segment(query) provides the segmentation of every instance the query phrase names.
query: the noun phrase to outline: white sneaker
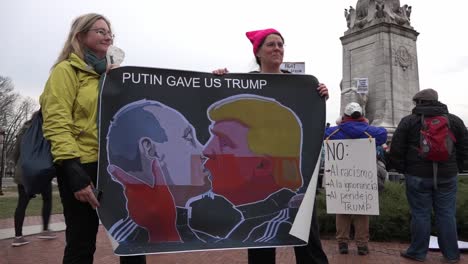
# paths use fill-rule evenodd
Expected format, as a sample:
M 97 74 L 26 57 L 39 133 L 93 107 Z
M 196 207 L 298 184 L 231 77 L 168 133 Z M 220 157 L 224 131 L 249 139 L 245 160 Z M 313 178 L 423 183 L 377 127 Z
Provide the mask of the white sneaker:
M 15 238 L 12 243 L 12 245 L 13 247 L 17 247 L 25 245 L 29 243 L 31 243 L 23 237 L 21 236 L 18 237 L 15 237 Z
M 39 234 L 38 237 L 40 239 L 55 239 L 56 237 L 55 233 L 50 230 L 45 230 Z

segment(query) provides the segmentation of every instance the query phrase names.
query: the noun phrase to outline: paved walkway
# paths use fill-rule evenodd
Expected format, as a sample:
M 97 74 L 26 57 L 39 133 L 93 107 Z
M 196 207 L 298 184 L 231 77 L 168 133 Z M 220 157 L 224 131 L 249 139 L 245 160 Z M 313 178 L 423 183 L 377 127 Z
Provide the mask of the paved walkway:
M 24 227 L 26 238 L 32 242 L 21 247 L 12 247 L 13 227 L 13 219 L 8 219 L 0 220 L 0 264 L 38 264 L 61 263 L 61 259 L 65 242 L 64 233 L 63 215 L 52 215 L 51 220 L 51 228 L 57 232 L 57 239 L 51 240 L 40 240 L 35 236 L 41 229 L 41 221 L 40 217 L 26 217 Z M 399 256 L 399 252 L 407 247 L 407 244 L 397 243 L 390 243 L 370 242 L 370 254 L 366 256 L 359 256 L 354 245 L 350 245 L 350 253 L 347 255 L 339 255 L 335 240 L 322 240 L 323 246 L 331 264 L 359 264 L 363 263 L 376 264 L 419 263 L 404 259 Z M 183 264 L 208 263 L 213 264 L 220 263 L 224 264 L 239 263 L 247 263 L 247 254 L 246 250 L 221 250 L 217 251 L 210 251 L 187 253 L 179 253 L 152 255 L 148 256 L 147 263 Z M 97 250 L 95 256 L 95 264 L 105 264 L 118 263 L 118 257 L 113 254 L 111 246 L 104 229 L 101 225 L 100 227 L 97 241 Z M 277 263 L 282 264 L 295 263 L 294 251 L 290 248 L 281 248 L 276 252 Z M 430 252 L 426 263 L 440 263 L 441 254 L 438 252 Z M 461 263 L 468 263 L 468 255 L 462 255 Z
M 23 233 L 31 243 L 20 247 L 12 247 L 11 245 L 14 235 L 14 219 L 0 219 L 0 264 L 50 264 L 61 263 L 65 241 L 64 231 L 65 227 L 63 215 L 51 215 L 50 228 L 57 232 L 57 239 L 51 240 L 39 240 L 36 235 L 42 230 L 40 216 L 26 217 L 24 222 Z M 359 256 L 354 245 L 350 243 L 350 251 L 348 255 L 342 255 L 338 253 L 336 241 L 324 239 L 322 244 L 331 264 L 402 264 L 421 263 L 408 260 L 399 256 L 400 251 L 406 249 L 408 245 L 403 243 L 391 243 L 369 242 L 370 254 L 366 256 Z M 197 264 L 202 263 L 219 264 L 236 264 L 247 263 L 247 250 L 221 250 L 186 253 L 178 253 L 151 255 L 147 257 L 147 263 L 168 264 Z M 104 228 L 101 224 L 97 239 L 97 249 L 95 255 L 95 264 L 119 264 L 119 259 L 113 253 Z M 296 263 L 293 248 L 279 248 L 276 255 L 277 263 L 282 264 Z M 441 254 L 431 250 L 425 263 L 440 263 Z M 460 263 L 468 263 L 468 255 L 463 253 Z

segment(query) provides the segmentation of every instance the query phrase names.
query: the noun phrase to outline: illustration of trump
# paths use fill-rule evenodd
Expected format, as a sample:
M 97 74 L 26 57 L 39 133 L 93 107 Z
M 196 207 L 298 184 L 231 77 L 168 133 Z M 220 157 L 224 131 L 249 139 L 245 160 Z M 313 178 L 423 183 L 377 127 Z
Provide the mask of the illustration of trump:
M 197 230 L 202 234 L 216 234 L 226 240 L 273 243 L 291 238 L 289 233 L 297 208 L 302 200 L 302 194 L 297 193 L 303 182 L 300 162 L 302 143 L 302 129 L 300 121 L 293 111 L 273 99 L 254 95 L 243 94 L 226 98 L 211 105 L 207 112 L 208 116 L 212 123 L 209 128 L 211 135 L 202 153 L 206 158 L 204 165 L 211 174 L 212 190 L 215 196 L 200 195 L 189 200 L 192 218 L 188 220 L 193 230 Z M 240 221 L 234 223 L 227 234 L 221 234 L 215 230 L 217 220 L 212 216 L 204 218 L 203 209 L 207 210 L 211 201 L 227 201 L 232 204 L 231 214 L 227 211 L 222 212 L 227 220 L 236 216 L 238 211 L 242 214 Z

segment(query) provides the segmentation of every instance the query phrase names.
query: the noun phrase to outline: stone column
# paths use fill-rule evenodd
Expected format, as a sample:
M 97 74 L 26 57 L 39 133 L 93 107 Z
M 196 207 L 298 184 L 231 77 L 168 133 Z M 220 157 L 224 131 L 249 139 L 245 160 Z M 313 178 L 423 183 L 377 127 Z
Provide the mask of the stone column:
M 409 16 L 412 8 L 406 5 L 400 7 L 399 2 L 385 1 L 364 1 L 358 0 L 357 9 L 350 8 L 350 12 L 346 11 L 345 15 L 347 19 L 348 29 L 340 39 L 343 47 L 343 68 L 342 91 L 345 92 L 351 88 L 353 78 L 369 78 L 369 91 L 367 101 L 364 105 L 366 116 L 372 125 L 386 127 L 391 135 L 402 118 L 410 113 L 412 108 L 412 96 L 419 91 L 419 81 L 416 42 L 418 34 L 410 25 Z M 341 96 L 341 114 L 344 107 L 353 96 L 348 93 Z M 360 98 L 355 93 L 354 97 Z

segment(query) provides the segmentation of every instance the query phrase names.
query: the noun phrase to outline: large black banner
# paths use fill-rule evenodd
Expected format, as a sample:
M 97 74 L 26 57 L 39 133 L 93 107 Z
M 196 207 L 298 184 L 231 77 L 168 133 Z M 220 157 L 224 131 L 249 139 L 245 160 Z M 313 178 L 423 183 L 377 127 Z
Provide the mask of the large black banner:
M 137 67 L 121 67 L 111 71 L 105 78 L 101 88 L 100 103 L 100 148 L 98 187 L 102 192 L 98 215 L 115 245 L 115 253 L 120 255 L 244 247 L 265 247 L 306 244 L 289 233 L 309 182 L 321 149 L 325 120 L 325 103 L 316 90 L 318 83 L 315 77 L 308 75 L 276 74 L 229 74 L 218 76 L 208 73 Z

